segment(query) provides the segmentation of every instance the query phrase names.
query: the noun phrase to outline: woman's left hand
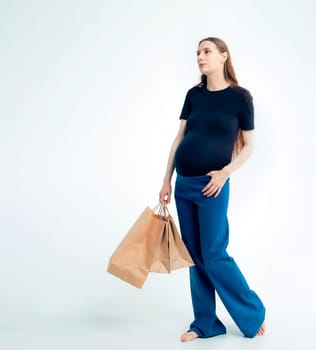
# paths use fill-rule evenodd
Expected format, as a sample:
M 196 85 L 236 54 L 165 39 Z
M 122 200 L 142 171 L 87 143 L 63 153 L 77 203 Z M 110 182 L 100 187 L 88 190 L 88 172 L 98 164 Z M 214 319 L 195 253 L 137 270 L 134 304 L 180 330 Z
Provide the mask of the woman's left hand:
M 209 182 L 202 190 L 203 195 L 207 197 L 214 195 L 215 199 L 220 194 L 221 190 L 229 176 L 229 172 L 223 169 L 222 170 L 214 171 L 209 172 L 207 175 L 211 176 L 211 180 Z

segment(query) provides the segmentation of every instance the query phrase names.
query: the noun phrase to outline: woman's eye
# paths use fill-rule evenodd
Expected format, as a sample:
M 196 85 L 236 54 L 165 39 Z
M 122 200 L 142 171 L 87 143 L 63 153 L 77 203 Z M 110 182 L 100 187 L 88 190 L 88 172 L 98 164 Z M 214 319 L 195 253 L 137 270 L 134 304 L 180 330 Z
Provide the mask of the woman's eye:
M 212 51 L 210 50 L 204 50 L 205 55 L 206 54 Z M 199 50 L 198 52 L 197 50 L 197 56 L 201 55 L 200 54 Z

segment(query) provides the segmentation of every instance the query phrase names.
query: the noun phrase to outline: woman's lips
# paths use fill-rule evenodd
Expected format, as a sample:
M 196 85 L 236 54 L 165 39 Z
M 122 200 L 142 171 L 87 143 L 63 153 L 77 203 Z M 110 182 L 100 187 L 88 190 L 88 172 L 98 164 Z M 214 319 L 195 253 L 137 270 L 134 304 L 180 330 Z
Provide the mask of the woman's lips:
M 200 67 L 203 67 L 207 64 L 199 64 Z

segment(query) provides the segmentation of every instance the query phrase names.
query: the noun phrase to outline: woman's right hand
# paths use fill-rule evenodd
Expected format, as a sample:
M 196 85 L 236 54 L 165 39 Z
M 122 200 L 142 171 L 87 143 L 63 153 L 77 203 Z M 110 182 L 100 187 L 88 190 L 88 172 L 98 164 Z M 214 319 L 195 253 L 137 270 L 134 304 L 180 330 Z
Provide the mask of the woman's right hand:
M 161 204 L 169 204 L 171 200 L 172 188 L 170 183 L 166 182 L 166 183 L 164 182 L 162 187 L 159 193 L 159 200 Z

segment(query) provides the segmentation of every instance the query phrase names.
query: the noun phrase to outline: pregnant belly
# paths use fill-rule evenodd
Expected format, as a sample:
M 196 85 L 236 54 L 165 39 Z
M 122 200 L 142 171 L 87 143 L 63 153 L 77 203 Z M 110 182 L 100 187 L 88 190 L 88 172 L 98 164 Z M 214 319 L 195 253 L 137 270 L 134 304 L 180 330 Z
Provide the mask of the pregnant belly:
M 208 142 L 197 140 L 184 139 L 178 147 L 175 156 L 175 168 L 180 175 L 187 176 L 199 176 L 204 175 L 213 170 L 218 170 L 220 169 L 230 162 L 231 156 L 231 151 L 227 148 L 227 144 L 220 144 L 209 139 Z

